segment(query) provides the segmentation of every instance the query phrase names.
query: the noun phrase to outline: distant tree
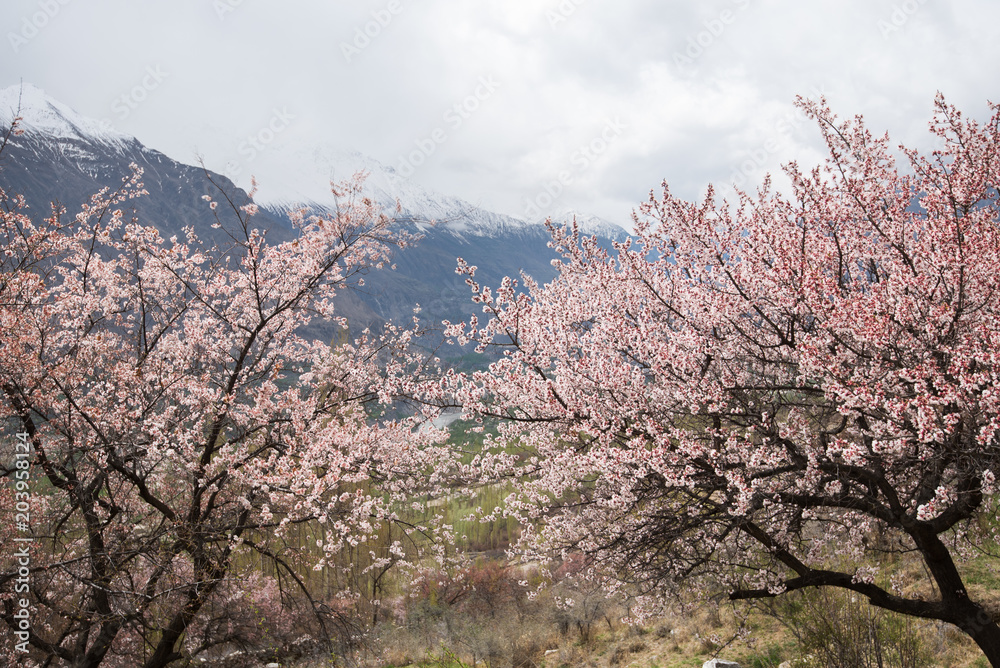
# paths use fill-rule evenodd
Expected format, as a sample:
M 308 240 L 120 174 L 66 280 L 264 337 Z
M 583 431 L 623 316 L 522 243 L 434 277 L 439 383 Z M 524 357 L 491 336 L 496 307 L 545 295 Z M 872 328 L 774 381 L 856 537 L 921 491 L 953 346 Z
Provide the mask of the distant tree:
M 15 662 L 34 658 L 44 665 L 157 667 L 192 658 L 193 653 L 230 641 L 237 620 L 269 614 L 257 623 L 282 624 L 273 617 L 291 595 L 308 602 L 321 635 L 339 609 L 302 574 L 336 559 L 343 546 L 357 547 L 393 523 L 398 539 L 367 561 L 376 571 L 410 556 L 404 537 L 416 530 L 398 517 L 399 499 L 431 488 L 447 454 L 434 445 L 434 429 L 415 429 L 419 418 L 389 419 L 370 406 L 390 401 L 383 381 L 388 369 L 402 369 L 412 360 L 406 346 L 410 333 L 396 328 L 340 346 L 303 338 L 302 328 L 317 319 L 338 320 L 331 298 L 358 272 L 383 265 L 391 248 L 407 241 L 360 191 L 358 180 L 334 188 L 342 207 L 329 217 L 293 216 L 299 236 L 276 246 L 252 225 L 255 206 L 224 200 L 216 220 L 231 239 L 227 248 L 205 248 L 190 228 L 185 239 L 166 239 L 123 214 L 129 199 L 142 195 L 138 171 L 116 192 L 101 191 L 74 218 L 57 211 L 41 222 L 27 216 L 21 200 L 0 190 L 0 418 L 5 426 L 3 446 L 0 545 L 0 618 L 6 626 L 3 653 Z M 14 594 L 19 566 L 11 540 L 31 536 L 28 592 Z M 15 487 L 14 433 L 31 445 L 27 484 Z M 30 600 L 30 628 L 26 634 L 16 618 L 22 597 Z M 18 501 L 30 504 L 30 522 L 13 522 Z M 297 534 L 307 524 L 313 533 L 311 548 L 302 545 Z M 243 600 L 260 608 L 236 610 Z M 15 641 L 31 653 L 14 652 Z
M 678 587 L 739 600 L 765 598 L 808 587 L 827 586 L 851 590 L 886 610 L 955 624 L 972 637 L 994 666 L 1000 666 L 999 612 L 970 597 L 958 565 L 979 549 L 996 556 L 997 473 L 1000 469 L 1000 205 L 1000 107 L 985 126 L 966 119 L 939 96 L 931 129 L 940 147 L 927 153 L 890 146 L 888 136 L 873 137 L 860 117 L 841 123 L 823 102 L 799 100 L 798 106 L 818 123 L 830 153 L 825 165 L 805 172 L 794 162 L 786 167 L 792 195 L 776 193 L 768 179 L 756 193 L 739 192 L 736 202 L 719 202 L 711 189 L 700 204 L 653 194 L 634 216 L 636 237 L 605 252 L 595 239 L 553 227 L 554 245 L 562 255 L 558 278 L 546 285 L 508 279 L 495 291 L 473 282 L 475 267 L 461 266 L 489 320 L 448 326 L 450 336 L 504 349 L 487 373 L 451 374 L 446 385 L 469 411 L 507 419 L 476 464 L 484 477 L 518 476 L 524 489 L 507 504 L 527 520 L 521 547 L 539 553 L 579 550 L 611 587 L 622 580 L 638 585 L 648 605 Z M 920 558 L 928 578 L 917 591 L 896 586 L 882 558 L 893 553 Z

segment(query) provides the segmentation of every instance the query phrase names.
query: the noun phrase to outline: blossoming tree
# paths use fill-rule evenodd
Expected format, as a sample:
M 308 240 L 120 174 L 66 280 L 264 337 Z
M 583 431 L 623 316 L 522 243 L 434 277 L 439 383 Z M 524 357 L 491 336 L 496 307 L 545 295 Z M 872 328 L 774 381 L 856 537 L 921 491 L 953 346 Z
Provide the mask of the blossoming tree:
M 633 582 L 651 608 L 669 590 L 698 588 L 736 600 L 756 599 L 814 586 L 846 588 L 885 610 L 956 624 L 975 640 L 994 666 L 1000 666 L 999 613 L 970 596 L 961 572 L 962 561 L 979 550 L 996 555 L 997 474 L 1000 469 L 1000 202 L 1000 107 L 986 125 L 976 124 L 938 97 L 932 129 L 940 148 L 926 153 L 891 146 L 888 137 L 872 136 L 860 118 L 842 122 L 821 102 L 797 102 L 818 124 L 830 153 L 825 165 L 804 172 L 795 162 L 786 167 L 792 194 L 781 195 L 767 182 L 755 193 L 740 193 L 736 202 L 719 202 L 711 189 L 701 203 L 688 203 L 665 190 L 640 207 L 635 216 L 636 237 L 607 251 L 575 231 L 552 229 L 554 245 L 562 255 L 559 277 L 545 286 L 508 279 L 495 291 L 474 282 L 474 267 L 461 266 L 489 320 L 449 326 L 449 335 L 504 350 L 487 373 L 453 374 L 434 392 L 454 392 L 468 411 L 505 418 L 500 434 L 476 463 L 484 479 L 517 475 L 525 484 L 508 506 L 527 520 L 522 547 L 535 554 L 580 549 L 609 584 Z M 922 561 L 927 581 L 905 587 L 884 567 L 890 554 L 907 554 Z
M 16 526 L 12 488 L 4 484 L 2 541 L 30 538 L 30 566 L 25 593 L 13 594 L 19 564 L 7 549 L 0 564 L 0 617 L 19 646 L 47 665 L 164 666 L 231 639 L 233 601 L 262 594 L 261 574 L 283 584 L 283 595 L 303 595 L 323 622 L 331 601 L 309 587 L 298 562 L 302 547 L 292 530 L 309 525 L 316 545 L 306 566 L 321 566 L 346 545 L 357 547 L 395 522 L 400 536 L 416 530 L 398 517 L 399 499 L 430 488 L 447 469 L 433 429 L 415 429 L 417 419 L 390 419 L 370 411 L 369 404 L 389 401 L 382 384 L 388 369 L 403 369 L 411 360 L 406 344 L 410 333 L 395 329 L 335 347 L 302 337 L 303 327 L 318 319 L 337 320 L 332 298 L 358 271 L 382 265 L 392 247 L 407 242 L 352 182 L 335 190 L 343 206 L 332 216 L 295 218 L 297 239 L 274 245 L 252 225 L 255 206 L 223 200 L 216 217 L 231 243 L 209 249 L 188 229 L 186 239 L 166 239 L 123 214 L 129 198 L 141 195 L 138 172 L 116 192 L 101 192 L 74 218 L 30 219 L 17 198 L 1 192 L 0 233 L 0 420 L 31 444 L 30 518 Z M 399 538 L 371 558 L 372 569 L 381 569 L 408 556 Z M 30 602 L 30 625 L 15 618 L 21 597 Z M 266 564 L 244 583 L 237 564 Z M 12 460 L 0 463 L 12 475 Z

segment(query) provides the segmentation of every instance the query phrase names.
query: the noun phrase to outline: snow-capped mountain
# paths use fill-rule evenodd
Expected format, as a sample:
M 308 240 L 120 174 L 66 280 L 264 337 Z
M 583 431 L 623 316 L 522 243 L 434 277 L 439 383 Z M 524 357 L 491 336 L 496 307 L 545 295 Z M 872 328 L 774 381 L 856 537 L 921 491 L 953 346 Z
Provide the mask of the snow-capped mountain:
M 427 321 L 460 320 L 478 311 L 462 278 L 455 273 L 456 257 L 478 266 L 477 281 L 490 286 L 523 271 L 542 283 L 555 276 L 547 229 L 542 224 L 488 211 L 457 198 L 428 190 L 400 176 L 391 168 L 361 154 L 321 147 L 298 151 L 271 145 L 252 165 L 260 187 L 254 198 L 262 209 L 255 222 L 277 242 L 294 235 L 286 215 L 289 209 L 305 206 L 320 210 L 334 207 L 329 181 L 343 181 L 359 171 L 367 173 L 364 190 L 403 226 L 423 234 L 422 241 L 397 253 L 397 271 L 372 271 L 366 276 L 364 289 L 342 292 L 341 310 L 356 328 L 389 320 L 409 320 L 417 303 Z M 28 84 L 0 90 L 0 132 L 4 133 L 19 110 L 21 135 L 12 137 L 0 158 L 0 185 L 9 193 L 22 194 L 35 215 L 49 215 L 51 202 L 59 202 L 71 214 L 101 187 L 118 187 L 134 162 L 144 170 L 143 182 L 148 195 L 133 201 L 139 220 L 157 226 L 166 237 L 178 233 L 188 224 L 206 241 L 215 242 L 214 216 L 201 196 L 223 189 L 240 205 L 250 197 L 225 176 L 200 167 L 181 163 L 98 121 L 84 117 Z M 582 231 L 608 240 L 622 238 L 628 233 L 616 225 L 576 213 Z M 572 212 L 557 221 L 572 222 Z
M 133 137 L 117 131 L 105 122 L 82 116 L 69 107 L 50 97 L 42 90 L 30 84 L 25 84 L 0 89 L 0 126 L 8 128 L 16 115 L 21 117 L 20 127 L 25 133 L 43 136 L 51 140 L 76 141 L 99 143 L 115 147 L 126 147 L 136 141 Z
M 557 225 L 566 226 L 576 223 L 581 233 L 611 239 L 620 240 L 628 235 L 620 225 L 594 215 L 585 213 L 570 209 L 565 209 L 555 213 L 547 218 Z
M 132 202 L 144 223 L 156 225 L 166 237 L 181 233 L 181 228 L 190 223 L 195 225 L 206 240 L 214 242 L 216 233 L 211 227 L 211 213 L 201 196 L 217 192 L 217 186 L 231 192 L 241 204 L 249 199 L 229 179 L 196 166 L 182 164 L 155 150 L 146 147 L 134 137 L 109 128 L 106 124 L 83 116 L 34 87 L 27 84 L 0 90 L 0 131 L 5 134 L 15 116 L 19 116 L 18 128 L 23 134 L 11 137 L 0 159 L 0 183 L 8 193 L 22 194 L 35 214 L 49 215 L 51 202 L 59 202 L 70 215 L 102 187 L 118 188 L 131 172 L 130 164 L 134 163 L 144 171 L 142 181 L 149 194 Z M 259 226 L 273 230 L 274 239 L 291 237 L 292 230 L 286 219 L 264 213 Z
M 271 146 L 255 158 L 253 171 L 259 186 L 255 196 L 257 203 L 275 211 L 284 211 L 301 206 L 320 209 L 331 209 L 335 204 L 330 187 L 331 182 L 343 181 L 360 172 L 365 174 L 364 191 L 386 211 L 398 211 L 397 218 L 411 221 L 423 231 L 432 223 L 439 230 L 472 237 L 478 237 L 537 232 L 545 220 L 530 221 L 486 210 L 457 197 L 432 191 L 400 175 L 397 170 L 361 153 L 322 145 L 305 148 Z M 610 238 L 619 238 L 627 233 L 619 226 L 594 216 L 573 212 L 560 213 L 558 222 L 571 223 L 575 214 L 583 232 Z
M 365 174 L 364 191 L 386 211 L 395 211 L 398 218 L 412 221 L 424 229 L 431 223 L 455 233 L 476 236 L 489 236 L 508 233 L 530 225 L 526 221 L 481 209 L 457 197 L 431 191 L 399 175 L 396 170 L 360 153 L 320 145 L 307 148 L 295 148 L 287 146 L 271 146 L 254 160 L 253 171 L 259 186 L 255 196 L 256 203 L 274 210 L 285 210 L 305 206 L 318 209 L 329 209 L 336 205 L 329 184 L 346 180 L 360 172 Z

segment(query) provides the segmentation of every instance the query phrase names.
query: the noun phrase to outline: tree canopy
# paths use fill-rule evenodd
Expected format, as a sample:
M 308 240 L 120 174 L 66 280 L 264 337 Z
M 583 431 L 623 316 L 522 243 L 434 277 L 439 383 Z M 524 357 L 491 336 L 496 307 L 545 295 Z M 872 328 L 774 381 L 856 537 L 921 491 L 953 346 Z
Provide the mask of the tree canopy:
M 240 616 L 248 606 L 287 615 L 290 599 L 303 601 L 313 622 L 293 632 L 322 641 L 334 634 L 339 610 L 327 591 L 313 590 L 302 576 L 311 567 L 335 566 L 337 553 L 369 541 L 391 523 L 399 527 L 392 542 L 371 549 L 370 568 L 382 570 L 415 554 L 404 536 L 427 528 L 406 525 L 398 513 L 401 501 L 432 488 L 451 455 L 436 445 L 437 431 L 417 428 L 422 416 L 394 419 L 368 406 L 388 402 L 385 375 L 410 363 L 409 332 L 394 327 L 337 345 L 303 336 L 303 328 L 319 319 L 341 326 L 332 299 L 360 271 L 380 266 L 405 238 L 360 190 L 359 181 L 334 186 L 343 206 L 327 216 L 294 215 L 297 238 L 277 245 L 253 225 L 256 204 L 207 201 L 231 243 L 207 248 L 189 228 L 185 238 L 166 239 L 128 215 L 128 200 L 142 195 L 138 171 L 115 192 L 102 191 L 74 217 L 56 208 L 45 221 L 30 218 L 21 199 L 0 190 L 0 340 L 0 420 L 30 449 L 30 471 L 6 458 L 2 465 L 18 485 L 0 488 L 5 517 L 0 542 L 29 546 L 28 558 L 6 551 L 0 566 L 0 616 L 31 658 L 66 665 L 162 666 L 241 639 Z M 308 525 L 313 547 L 305 546 L 294 529 Z M 20 616 L 30 603 L 30 625 Z
M 445 385 L 470 412 L 506 418 L 500 432 L 476 463 L 483 478 L 516 477 L 524 484 L 507 506 L 526 520 L 521 547 L 534 556 L 577 550 L 589 556 L 594 574 L 613 588 L 626 581 L 639 586 L 648 609 L 678 588 L 741 599 L 772 597 L 805 587 L 830 586 L 850 590 L 891 611 L 957 624 L 975 640 L 995 667 L 1000 665 L 1000 632 L 993 611 L 970 597 L 958 566 L 978 549 L 996 554 L 997 473 L 1000 469 L 1000 313 L 998 187 L 1000 172 L 1000 107 L 985 125 L 968 119 L 938 96 L 931 128 L 938 147 L 926 152 L 891 146 L 888 136 L 874 136 L 859 117 L 843 122 L 821 101 L 798 100 L 799 107 L 817 123 L 830 154 L 824 164 L 806 171 L 794 162 L 785 167 L 791 192 L 782 195 L 768 180 L 755 192 L 739 192 L 734 201 L 719 201 L 711 188 L 700 203 L 674 197 L 666 184 L 635 213 L 635 237 L 608 250 L 574 230 L 552 228 L 553 244 L 562 256 L 557 279 L 546 285 L 508 279 L 495 290 L 475 283 L 475 267 L 460 265 L 487 317 L 448 327 L 450 336 L 504 351 L 486 372 L 449 374 Z M 885 554 L 913 554 L 923 562 L 928 579 L 917 589 L 904 587 L 883 568 Z

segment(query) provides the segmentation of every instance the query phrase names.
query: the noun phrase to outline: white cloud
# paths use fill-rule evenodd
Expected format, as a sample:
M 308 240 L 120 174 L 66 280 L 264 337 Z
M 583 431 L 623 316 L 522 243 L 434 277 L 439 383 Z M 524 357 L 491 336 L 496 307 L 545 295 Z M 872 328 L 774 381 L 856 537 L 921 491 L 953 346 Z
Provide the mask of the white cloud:
M 797 3 L 790 0 L 718 0 L 706 3 L 578 0 L 488 0 L 462 3 L 437 0 L 367 0 L 363 2 L 219 0 L 231 11 L 220 11 L 215 0 L 149 1 L 9 0 L 0 7 L 6 54 L 0 61 L 0 86 L 28 80 L 84 114 L 108 120 L 178 159 L 192 161 L 197 150 L 214 169 L 240 158 L 239 145 L 266 125 L 279 108 L 295 116 L 279 140 L 298 144 L 327 143 L 359 150 L 393 166 L 438 127 L 448 134 L 413 175 L 420 183 L 515 215 L 562 171 L 571 170 L 574 179 L 559 197 L 560 207 L 582 209 L 620 220 L 666 177 L 679 195 L 698 196 L 709 181 L 724 182 L 742 174 L 749 184 L 791 157 L 816 158 L 817 134 L 807 126 L 778 129 L 793 110 L 794 95 L 823 90 L 841 116 L 864 113 L 876 130 L 890 130 L 896 140 L 924 142 L 934 92 L 940 90 L 973 115 L 983 115 L 986 98 L 999 98 L 989 70 L 1000 54 L 992 27 L 1000 20 L 1000 6 L 986 1 L 852 0 L 836 3 Z M 617 117 L 628 126 L 585 169 L 573 159 Z M 141 84 L 151 66 L 169 74 L 122 118 L 111 105 Z M 474 92 L 482 77 L 491 77 L 500 85 L 455 127 L 444 116 Z M 22 36 L 43 6 L 59 7 L 29 39 Z

